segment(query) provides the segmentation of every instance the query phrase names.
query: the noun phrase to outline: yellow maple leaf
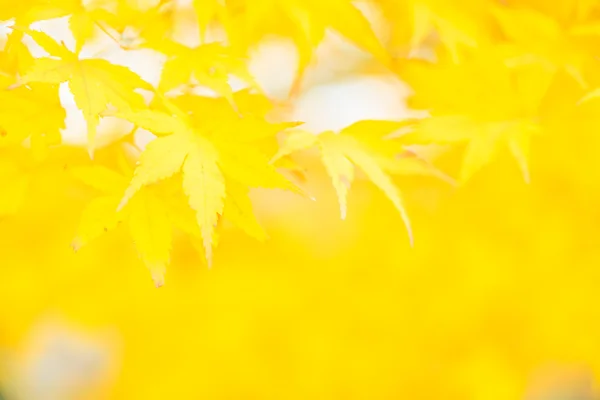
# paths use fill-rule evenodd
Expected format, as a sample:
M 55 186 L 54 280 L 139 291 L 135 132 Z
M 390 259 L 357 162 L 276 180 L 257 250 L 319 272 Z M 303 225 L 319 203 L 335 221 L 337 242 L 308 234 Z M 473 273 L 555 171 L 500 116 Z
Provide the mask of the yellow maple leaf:
M 64 123 L 66 114 L 60 103 L 57 86 L 46 84 L 32 84 L 28 87 L 19 87 L 13 91 L 0 91 L 0 145 L 13 144 L 20 144 L 27 138 L 31 138 L 32 143 L 39 144 L 43 147 L 60 143 L 61 139 L 60 130 L 66 127 Z
M 55 84 L 68 82 L 78 108 L 81 109 L 87 122 L 88 148 L 92 155 L 95 147 L 97 127 L 101 113 L 107 109 L 109 105 L 121 110 L 139 109 L 145 107 L 144 98 L 134 90 L 142 88 L 148 89 L 152 88 L 136 74 L 127 68 L 99 59 L 79 59 L 77 55 L 58 43 L 42 32 L 27 30 L 28 34 L 51 55 L 59 58 L 38 57 L 19 83 L 24 84 L 32 82 L 39 82 Z
M 250 189 L 242 184 L 230 179 L 226 181 L 226 194 L 223 212 L 223 217 L 228 220 L 241 229 L 248 235 L 262 242 L 266 240 L 268 236 L 264 229 L 257 220 L 253 212 L 253 208 L 249 194 Z
M 324 38 L 328 28 L 333 30 L 360 48 L 366 51 L 386 65 L 389 61 L 389 57 L 363 14 L 350 0 L 301 0 L 237 0 L 221 5 L 218 0 L 205 1 L 195 0 L 194 4 L 203 33 L 209 24 L 216 20 L 223 26 L 233 47 L 239 49 L 244 55 L 257 41 L 270 34 L 284 35 L 291 38 L 297 46 L 299 54 L 297 76 L 292 88 L 292 94 L 298 91 L 305 71 L 313 59 L 314 51 Z
M 97 7 L 93 15 L 99 27 L 122 47 L 126 49 L 135 48 L 149 44 L 158 43 L 167 38 L 171 34 L 174 23 L 174 2 L 169 0 L 149 1 L 136 1 L 106 0 L 102 7 Z
M 103 29 L 98 23 L 98 18 L 100 14 L 104 14 L 103 10 L 97 8 L 97 3 L 101 3 L 101 0 L 94 0 L 83 3 L 81 0 L 59 0 L 55 1 L 41 0 L 35 0 L 26 2 L 9 2 L 13 4 L 5 6 L 0 2 L 0 19 L 6 19 L 2 17 L 2 11 L 10 13 L 4 17 L 10 16 L 15 19 L 17 26 L 28 26 L 34 22 L 48 20 L 68 16 L 69 27 L 75 39 L 76 45 L 75 52 L 79 53 L 85 42 L 93 37 L 96 27 Z
M 144 262 L 150 270 L 155 285 L 160 288 L 164 283 L 164 276 L 166 271 L 166 267 L 169 261 L 172 241 L 172 230 L 171 225 L 166 208 L 160 198 L 147 192 L 141 191 L 130 203 L 130 208 L 128 223 L 130 232 L 136 247 Z
M 390 45 L 394 51 L 409 55 L 410 53 L 425 47 L 432 42 L 438 42 L 449 52 L 453 62 L 459 62 L 466 49 L 473 50 L 486 43 L 490 40 L 489 26 L 487 10 L 490 6 L 489 2 L 480 0 L 461 0 L 450 3 L 443 0 L 411 0 L 405 1 L 373 0 L 380 5 L 389 24 L 391 32 Z M 431 39 L 434 33 L 438 34 L 435 41 Z
M 92 199 L 82 212 L 76 235 L 72 242 L 72 247 L 76 251 L 113 229 L 123 222 L 127 225 L 130 235 L 140 257 L 151 273 L 153 281 L 157 287 L 163 285 L 166 268 L 170 261 L 173 228 L 177 228 L 190 235 L 193 243 L 200 237 L 200 232 L 192 228 L 186 220 L 189 216 L 185 207 L 173 200 L 168 187 L 147 187 L 140 190 L 129 200 L 126 206 L 118 208 L 124 192 L 127 188 L 133 170 L 125 160 L 119 165 L 126 170 L 121 173 L 100 164 L 77 166 L 70 168 L 70 173 L 81 182 L 97 190 L 101 194 Z M 122 145 L 118 143 L 112 146 L 117 148 L 119 160 L 124 156 Z
M 522 65 L 518 67 L 507 68 L 503 61 L 503 49 L 493 47 L 481 51 L 478 55 L 463 63 L 455 65 L 437 65 L 419 62 L 405 65 L 400 73 L 416 91 L 409 102 L 414 107 L 427 110 L 431 116 L 417 123 L 412 134 L 404 135 L 403 143 L 424 144 L 452 144 L 461 143 L 466 145 L 465 156 L 459 179 L 463 184 L 484 166 L 491 162 L 500 149 L 508 149 L 517 161 L 525 181 L 529 182 L 530 176 L 528 165 L 529 149 L 532 137 L 541 133 L 545 115 L 542 109 L 545 98 L 552 94 L 548 89 L 557 75 L 543 65 Z M 440 86 L 448 89 L 439 90 Z
M 54 1 L 42 0 L 33 0 L 17 2 L 9 0 L 0 0 L 0 20 L 16 19 L 19 23 L 28 25 L 33 22 L 62 17 L 69 14 L 72 9 L 82 5 L 80 0 L 58 0 Z
M 2 51 L 0 51 L 0 86 L 2 89 L 9 88 L 17 82 L 19 75 L 22 75 L 32 64 L 34 59 L 26 45 L 22 42 L 23 36 L 23 32 L 14 30 L 8 34 L 6 42 Z
M 529 158 L 531 141 L 533 136 L 540 134 L 541 130 L 539 123 L 530 119 L 517 119 L 513 121 L 493 122 L 484 123 L 465 116 L 455 115 L 457 116 L 443 116 L 428 118 L 420 122 L 411 134 L 407 134 L 404 138 L 407 142 L 418 144 L 448 144 L 467 143 L 459 179 L 463 184 L 469 180 L 486 165 L 493 161 L 501 149 L 509 150 L 517 162 L 526 183 L 530 183 Z
M 32 184 L 37 176 L 48 168 L 51 165 L 49 157 L 38 157 L 35 151 L 18 144 L 7 144 L 4 146 L 0 146 L 0 191 L 2 194 L 0 197 L 0 218 L 17 214 L 22 208 L 23 204 L 31 200 L 30 194 Z
M 341 218 L 345 219 L 347 212 L 347 195 L 355 176 L 355 166 L 359 167 L 372 182 L 383 191 L 392 202 L 400 214 L 407 229 L 411 246 L 413 242 L 412 230 L 409 217 L 400 192 L 393 182 L 390 174 L 409 174 L 443 176 L 440 172 L 424 161 L 415 157 L 400 157 L 405 151 L 401 145 L 393 141 L 382 139 L 405 125 L 405 122 L 372 120 L 364 120 L 349 126 L 338 133 L 328 131 L 317 135 L 304 131 L 295 131 L 287 135 L 278 153 L 273 157 L 272 162 L 295 152 L 308 149 L 315 146 L 320 150 L 322 161 L 331 179 L 339 201 Z
M 99 21 L 100 13 L 98 10 L 89 10 L 81 6 L 79 6 L 71 11 L 71 15 L 69 18 L 69 27 L 75 40 L 75 53 L 79 54 L 86 42 L 94 37 L 96 29 L 104 30 Z
M 240 224 L 247 232 L 260 239 L 264 238 L 262 231 L 256 228 L 245 188 L 252 187 L 278 188 L 298 190 L 268 163 L 268 157 L 257 148 L 250 146 L 242 147 L 240 142 L 230 135 L 243 127 L 236 124 L 233 131 L 224 124 L 215 130 L 202 130 L 195 127 L 187 114 L 169 101 L 164 99 L 171 114 L 150 110 L 116 114 L 119 116 L 160 136 L 148 144 L 141 156 L 134 175 L 121 201 L 121 208 L 142 188 L 170 177 L 180 172 L 183 176 L 182 187 L 188 198 L 189 204 L 196 214 L 196 219 L 201 232 L 207 261 L 211 264 L 215 227 L 226 206 L 226 196 L 233 196 L 229 208 L 232 222 Z M 232 181 L 239 186 L 230 184 L 226 186 L 227 181 Z
M 229 54 L 228 49 L 218 43 L 205 44 L 195 48 L 191 48 L 172 41 L 163 41 L 157 46 L 148 45 L 168 56 L 167 60 L 163 68 L 161 79 L 158 90 L 165 93 L 180 86 L 190 84 L 192 78 L 200 85 L 208 88 L 227 99 L 234 106 L 233 91 L 228 82 L 230 75 L 239 78 L 254 89 L 259 89 L 258 85 L 248 71 L 247 66 L 247 60 Z
M 22 143 L 29 138 L 29 145 L 33 152 L 34 158 L 39 161 L 46 156 L 49 146 L 59 144 L 61 140 L 60 130 L 66 126 L 64 122 L 66 115 L 59 98 L 58 85 L 39 83 L 33 83 L 27 86 L 12 87 L 18 80 L 19 76 L 31 66 L 34 60 L 26 46 L 22 43 L 23 33 L 15 30 L 9 34 L 6 45 L 0 53 L 0 87 L 4 90 L 0 90 L 0 146 L 8 146 Z
M 553 68 L 557 71 L 563 69 L 568 73 L 584 88 L 588 87 L 589 83 L 585 73 L 585 65 L 593 60 L 593 50 L 597 45 L 597 41 L 590 42 L 590 38 L 599 37 L 600 30 L 596 21 L 589 22 L 570 18 L 566 21 L 562 21 L 542 12 L 532 8 L 517 7 L 513 8 L 503 7 L 494 7 L 491 11 L 508 41 L 507 46 L 512 48 L 512 53 L 507 59 L 507 66 L 535 63 Z M 589 11 L 587 6 L 580 11 L 585 13 Z

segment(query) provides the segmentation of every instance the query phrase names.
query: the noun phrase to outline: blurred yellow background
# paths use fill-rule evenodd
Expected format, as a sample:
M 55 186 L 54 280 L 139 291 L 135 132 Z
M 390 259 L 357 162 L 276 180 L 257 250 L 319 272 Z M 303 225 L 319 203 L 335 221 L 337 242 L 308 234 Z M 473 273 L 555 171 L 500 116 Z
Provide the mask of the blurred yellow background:
M 599 313 L 596 306 L 600 279 L 599 223 L 600 185 L 595 134 L 600 125 L 592 103 L 558 116 L 545 136 L 533 145 L 531 185 L 525 184 L 514 160 L 505 153 L 460 190 L 430 178 L 398 178 L 396 183 L 403 189 L 414 225 L 416 244 L 411 250 L 400 218 L 390 203 L 369 181 L 361 179 L 350 193 L 348 219 L 340 222 L 334 190 L 317 160 L 301 160 L 310 167 L 306 188 L 317 198 L 314 202 L 287 193 L 255 191 L 253 196 L 258 215 L 271 237 L 264 245 L 246 237 L 237 229 L 225 229 L 210 271 L 188 242 L 178 239 L 165 286 L 157 290 L 121 227 L 74 254 L 69 245 L 81 210 L 94 193 L 69 175 L 69 163 L 85 162 L 84 149 L 59 147 L 44 164 L 24 172 L 30 179 L 30 194 L 16 216 L 2 218 L 0 233 L 0 343 L 2 347 L 3 390 L 9 400 L 13 392 L 27 399 L 285 399 L 383 399 L 402 398 L 435 399 L 518 399 L 533 387 L 548 386 L 547 376 L 574 376 L 566 384 L 551 377 L 550 384 L 578 388 L 600 371 Z M 436 162 L 447 171 L 457 170 L 461 152 L 442 153 Z M 22 162 L 28 155 L 2 149 L 2 159 Z M 99 159 L 114 150 L 111 146 L 99 152 Z M 568 79 L 560 93 L 569 93 Z
M 552 82 L 552 96 L 546 98 L 543 134 L 532 143 L 531 184 L 526 184 L 514 158 L 506 151 L 458 189 L 432 178 L 393 178 L 405 196 L 414 231 L 415 247 L 410 248 L 402 220 L 389 200 L 363 176 L 348 194 L 348 218 L 341 222 L 336 195 L 320 162 L 307 154 L 300 164 L 309 171 L 303 186 L 317 201 L 282 192 L 257 190 L 252 192 L 256 214 L 271 238 L 264 245 L 244 235 L 240 229 L 224 226 L 211 270 L 185 236 L 177 238 L 164 286 L 157 290 L 123 226 L 76 252 L 70 247 L 83 209 L 97 194 L 70 175 L 72 165 L 90 163 L 84 148 L 69 145 L 85 143 L 85 121 L 67 92 L 60 97 L 67 112 L 66 146 L 52 149 L 48 159 L 39 163 L 24 148 L 0 147 L 0 176 L 12 186 L 0 187 L 0 210 L 16 209 L 18 199 L 2 194 L 23 185 L 30 185 L 17 213 L 0 218 L 0 394 L 8 400 L 201 399 L 335 399 L 538 400 L 593 399 L 600 372 L 600 199 L 600 117 L 598 100 L 576 105 L 587 91 L 566 73 Z M 321 48 L 319 67 L 307 72 L 309 82 L 292 109 L 290 119 L 305 121 L 309 130 L 339 129 L 361 119 L 400 119 L 410 116 L 404 104 L 407 90 L 395 74 L 367 74 L 369 65 L 357 52 L 335 42 Z M 252 61 L 251 70 L 272 98 L 286 97 L 294 78 L 296 58 L 282 60 L 284 45 L 278 50 Z M 151 82 L 158 80 L 160 66 L 132 50 L 127 56 L 116 51 L 112 55 Z M 457 177 L 462 159 L 461 148 L 441 149 L 432 155 L 435 165 Z M 488 27 L 471 1 L 463 1 L 465 10 L 475 15 L 464 28 L 467 39 Z M 459 81 L 439 92 L 430 88 L 425 95 L 461 96 Z M 563 21 L 560 2 L 522 1 L 544 10 L 556 3 L 556 19 Z M 96 161 L 112 160 L 119 143 L 98 150 Z M 600 85 L 596 68 L 585 72 L 591 88 Z M 383 12 L 404 14 L 392 1 L 381 1 L 391 7 Z M 403 24 L 392 40 L 404 42 Z M 446 2 L 429 2 L 453 14 Z M 348 64 L 338 62 L 341 56 L 351 56 Z M 337 95 L 323 88 L 337 85 Z M 102 135 L 115 127 L 100 126 Z M 366 73 L 357 74 L 364 61 Z M 476 105 L 486 112 L 485 101 Z

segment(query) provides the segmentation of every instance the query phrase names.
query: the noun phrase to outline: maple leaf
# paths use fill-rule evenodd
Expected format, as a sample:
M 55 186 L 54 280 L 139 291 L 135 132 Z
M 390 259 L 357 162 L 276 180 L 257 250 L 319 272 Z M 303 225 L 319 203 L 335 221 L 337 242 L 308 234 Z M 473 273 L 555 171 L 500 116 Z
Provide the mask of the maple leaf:
M 31 197 L 31 191 L 35 186 L 35 181 L 38 176 L 46 171 L 55 167 L 49 157 L 38 157 L 35 151 L 18 144 L 7 144 L 0 147 L 0 191 L 2 194 L 0 197 L 0 218 L 17 214 L 25 202 L 32 204 L 31 201 L 36 199 Z
M 79 33 L 82 38 L 90 38 L 95 28 L 99 29 L 122 48 L 127 50 L 140 48 L 150 43 L 159 42 L 168 37 L 172 30 L 174 25 L 172 1 L 131 1 L 109 0 L 98 0 L 86 6 L 87 13 L 74 14 L 70 21 L 71 29 L 75 35 Z M 72 18 L 77 16 L 77 19 Z
M 75 40 L 75 53 L 79 54 L 81 50 L 88 40 L 94 38 L 96 30 L 99 29 L 103 31 L 107 34 L 106 30 L 101 23 L 101 16 L 104 14 L 102 9 L 93 8 L 96 2 L 93 1 L 88 3 L 86 8 L 80 4 L 77 5 L 70 10 L 69 27 Z
M 130 234 L 140 256 L 150 271 L 156 286 L 162 286 L 171 247 L 171 225 L 168 219 L 165 208 L 155 194 L 148 191 L 140 192 L 130 203 L 126 209 L 115 212 L 120 200 L 121 193 L 127 187 L 128 179 L 114 171 L 101 165 L 73 167 L 70 172 L 81 181 L 101 191 L 104 194 L 93 199 L 82 212 L 76 236 L 72 243 L 72 247 L 76 251 L 85 245 L 117 227 L 120 222 L 127 220 Z
M 22 41 L 23 37 L 23 33 L 14 29 L 13 31 L 9 33 L 3 49 L 0 53 L 0 89 L 8 89 L 17 82 L 19 76 L 23 74 L 33 63 L 34 59 L 26 45 Z
M 428 175 L 448 178 L 424 161 L 415 157 L 400 157 L 407 153 L 400 144 L 382 138 L 405 126 L 407 122 L 371 120 L 366 120 L 355 123 L 337 133 L 329 131 L 316 135 L 306 131 L 295 131 L 287 135 L 279 151 L 270 162 L 274 162 L 285 156 L 301 150 L 305 150 L 316 146 L 320 150 L 322 161 L 331 179 L 339 201 L 341 218 L 345 220 L 347 212 L 347 195 L 355 176 L 355 166 L 359 167 L 374 184 L 383 191 L 399 212 L 408 232 L 410 243 L 413 244 L 413 235 L 409 217 L 404 205 L 400 191 L 394 184 L 389 174 Z
M 173 238 L 171 233 L 174 227 L 190 235 L 194 246 L 200 237 L 200 232 L 189 224 L 189 207 L 173 198 L 169 185 L 146 187 L 136 192 L 124 207 L 118 208 L 124 192 L 128 186 L 133 170 L 124 158 L 123 145 L 118 143 L 112 146 L 117 148 L 120 168 L 125 170 L 121 173 L 99 164 L 70 167 L 70 172 L 76 179 L 99 192 L 100 195 L 92 199 L 82 212 L 76 235 L 72 242 L 72 247 L 76 251 L 117 227 L 121 223 L 126 223 L 131 237 L 140 257 L 151 273 L 152 279 L 157 287 L 164 285 L 164 275 L 170 260 L 170 255 Z
M 64 128 L 65 112 L 60 103 L 57 85 L 38 83 L 9 90 L 18 80 L 19 75 L 29 68 L 33 62 L 33 58 L 27 48 L 22 42 L 22 33 L 18 31 L 12 31 L 9 35 L 5 48 L 0 53 L 0 86 L 4 90 L 0 90 L 0 146 L 8 146 L 16 144 L 23 144 L 25 140 L 29 138 L 29 145 L 32 149 L 34 158 L 39 161 L 46 156 L 49 146 L 61 143 L 60 130 Z
M 364 16 L 349 0 L 306 0 L 302 1 L 292 0 L 245 0 L 229 2 L 222 6 L 218 0 L 205 1 L 195 0 L 194 5 L 201 28 L 201 32 L 205 32 L 209 24 L 214 21 L 219 21 L 227 32 L 230 43 L 242 53 L 247 53 L 252 46 L 266 35 L 274 33 L 290 37 L 297 46 L 299 53 L 297 77 L 292 87 L 292 94 L 298 90 L 304 73 L 312 60 L 314 51 L 324 38 L 327 29 L 332 29 L 361 49 L 371 54 L 385 65 L 389 62 L 389 57 Z
M 35 150 L 36 158 L 43 158 L 48 146 L 61 143 L 60 129 L 65 127 L 64 123 L 66 114 L 60 103 L 56 85 L 40 84 L 35 84 L 28 87 L 20 87 L 12 91 L 0 91 L 0 145 L 19 144 L 30 137 L 31 145 Z
M 431 116 L 415 124 L 413 133 L 405 135 L 401 140 L 405 143 L 422 144 L 463 144 L 467 146 L 459 180 L 464 184 L 484 166 L 491 162 L 501 148 L 509 149 L 519 166 L 524 180 L 529 183 L 530 177 L 528 163 L 531 139 L 541 133 L 545 115 L 542 108 L 545 99 L 552 94 L 549 89 L 556 76 L 553 71 L 549 70 L 543 65 L 522 65 L 518 67 L 507 68 L 503 61 L 503 48 L 492 47 L 481 51 L 476 57 L 457 65 L 437 65 L 421 62 L 406 64 L 400 73 L 415 90 L 415 94 L 408 102 L 415 108 L 427 110 Z M 441 84 L 448 90 L 438 90 Z
M 234 106 L 233 93 L 228 81 L 230 75 L 238 77 L 251 87 L 259 90 L 257 83 L 247 70 L 247 61 L 229 54 L 228 49 L 218 43 L 205 44 L 195 48 L 191 48 L 172 41 L 165 40 L 158 45 L 148 46 L 169 56 L 163 68 L 162 75 L 158 90 L 165 93 L 182 85 L 189 84 L 192 77 L 200 85 L 207 87 L 226 99 Z
M 584 68 L 588 62 L 593 61 L 593 50 L 598 44 L 594 41 L 590 42 L 589 38 L 600 37 L 600 30 L 597 22 L 588 23 L 572 19 L 566 22 L 560 21 L 535 9 L 523 8 L 493 7 L 492 13 L 509 42 L 506 46 L 512 48 L 512 52 L 507 59 L 507 66 L 520 65 L 530 63 L 544 64 L 557 71 L 563 69 L 575 79 L 583 88 L 587 88 L 589 84 L 584 72 Z M 583 12 L 587 13 L 587 7 L 584 7 Z
M 76 45 L 75 52 L 79 53 L 86 41 L 94 36 L 94 32 L 96 27 L 102 28 L 98 24 L 99 13 L 104 13 L 94 7 L 102 0 L 95 0 L 89 1 L 84 5 L 81 0 L 33 0 L 26 2 L 14 2 L 9 6 L 3 6 L 3 2 L 0 2 L 0 9 L 9 14 L 5 14 L 0 11 L 0 19 L 7 19 L 14 18 L 17 26 L 28 26 L 33 22 L 41 21 L 68 16 L 69 27 L 75 39 Z
M 160 136 L 148 144 L 141 156 L 136 171 L 120 203 L 121 208 L 139 191 L 146 186 L 163 180 L 181 172 L 182 176 L 182 186 L 191 207 L 196 212 L 196 220 L 201 232 L 207 262 L 211 263 L 215 228 L 220 216 L 229 210 L 231 221 L 238 224 L 247 232 L 260 239 L 264 238 L 262 231 L 256 228 L 247 196 L 247 188 L 252 187 L 279 188 L 297 191 L 299 190 L 275 170 L 268 162 L 268 157 L 258 149 L 248 145 L 244 147 L 234 134 L 243 130 L 243 125 L 233 124 L 234 130 L 225 124 L 217 128 L 211 124 L 213 130 L 195 128 L 188 114 L 163 97 L 165 103 L 171 114 L 153 110 L 145 110 L 137 112 L 117 113 L 118 116 Z M 230 202 L 226 201 L 231 196 Z
M 247 235 L 256 239 L 261 242 L 265 241 L 268 237 L 267 233 L 257 220 L 253 212 L 253 208 L 249 193 L 250 189 L 244 185 L 234 180 L 230 179 L 226 181 L 226 194 L 223 212 L 223 217 L 231 222 L 236 226 L 242 229 Z
M 239 130 L 231 129 L 231 134 L 253 140 L 271 137 L 282 128 L 277 123 L 287 125 L 296 125 L 300 123 L 290 122 L 280 122 L 286 120 L 276 105 L 263 94 L 253 92 L 251 89 L 244 89 L 233 93 L 232 100 L 236 107 L 231 107 L 231 101 L 223 97 L 202 96 L 187 94 L 170 98 L 172 103 L 184 109 L 191 118 L 192 125 L 200 129 L 211 130 L 223 125 L 239 123 L 243 124 L 247 127 L 251 122 L 256 128 Z
M 72 248 L 76 251 L 99 237 L 103 234 L 115 228 L 119 222 L 123 219 L 123 213 L 117 214 L 115 210 L 120 199 L 118 195 L 123 188 L 127 186 L 127 179 L 123 176 L 112 170 L 106 167 L 98 165 L 92 166 L 82 166 L 70 168 L 70 172 L 75 178 L 101 192 L 102 196 L 94 198 L 86 207 L 83 211 L 80 219 L 80 223 L 76 235 L 71 244 Z
M 469 180 L 486 165 L 493 161 L 501 149 L 508 149 L 517 162 L 526 183 L 530 183 L 529 160 L 531 141 L 534 136 L 541 134 L 541 127 L 536 121 L 528 119 L 509 121 L 483 123 L 461 115 L 454 116 L 443 116 L 427 118 L 417 124 L 413 132 L 404 136 L 405 141 L 414 144 L 466 144 L 466 148 L 459 178 L 460 182 L 465 183 Z
M 373 0 L 380 5 L 390 25 L 391 33 L 391 45 L 395 51 L 405 49 L 404 53 L 411 53 L 427 45 L 428 40 L 434 32 L 438 32 L 437 39 L 449 52 L 453 62 L 459 62 L 466 48 L 473 50 L 487 43 L 490 39 L 487 9 L 490 5 L 486 1 L 474 0 L 460 0 L 452 3 L 442 0 L 417 0 L 401 1 Z
M 17 2 L 9 0 L 0 0 L 0 20 L 16 19 L 19 23 L 28 25 L 33 22 L 62 17 L 70 14 L 70 10 L 81 5 L 80 0 L 33 0 Z
M 96 8 L 94 16 L 99 27 L 122 47 L 126 49 L 130 49 L 161 42 L 171 34 L 174 26 L 174 2 L 169 0 L 149 1 L 134 1 L 106 0 L 103 8 Z M 117 32 L 117 37 L 108 31 L 112 30 Z
M 94 152 L 97 129 L 101 113 L 111 105 L 120 110 L 140 109 L 146 106 L 142 96 L 134 91 L 141 88 L 150 89 L 152 88 L 136 74 L 125 67 L 112 64 L 106 60 L 96 59 L 79 59 L 77 55 L 58 43 L 42 32 L 25 30 L 31 37 L 51 55 L 59 58 L 44 57 L 36 59 L 25 75 L 20 80 L 21 85 L 33 82 L 39 82 L 55 84 L 68 82 L 78 108 L 82 111 L 87 122 L 88 146 L 90 154 Z

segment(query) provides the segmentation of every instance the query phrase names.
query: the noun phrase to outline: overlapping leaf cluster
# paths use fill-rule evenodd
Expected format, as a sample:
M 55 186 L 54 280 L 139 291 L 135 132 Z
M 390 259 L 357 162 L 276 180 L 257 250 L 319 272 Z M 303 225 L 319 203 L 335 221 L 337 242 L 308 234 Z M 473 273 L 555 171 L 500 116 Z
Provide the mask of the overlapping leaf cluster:
M 40 167 L 61 142 L 61 132 L 65 127 L 65 112 L 59 94 L 60 84 L 69 88 L 86 121 L 89 163 L 65 161 L 66 169 L 83 183 L 97 189 L 98 195 L 84 211 L 72 245 L 76 250 L 125 222 L 141 258 L 150 269 L 155 283 L 160 286 L 169 260 L 174 231 L 184 232 L 210 262 L 221 222 L 226 219 L 260 241 L 268 237 L 254 216 L 249 194 L 254 188 L 282 189 L 306 195 L 300 181 L 292 182 L 289 170 L 301 170 L 294 155 L 307 151 L 320 157 L 337 194 L 343 219 L 347 211 L 347 196 L 354 179 L 363 175 L 379 187 L 397 208 L 413 242 L 410 219 L 394 177 L 407 174 L 432 175 L 453 183 L 453 179 L 433 166 L 425 150 L 432 145 L 464 151 L 464 160 L 456 178 L 463 185 L 502 151 L 511 152 L 526 182 L 531 181 L 528 163 L 533 138 L 542 134 L 557 113 L 555 81 L 568 77 L 590 98 L 596 97 L 594 74 L 600 49 L 600 7 L 595 0 L 567 0 L 559 7 L 543 1 L 444 0 L 327 0 L 198 0 L 187 6 L 175 1 L 80 0 L 30 0 L 18 2 L 1 0 L 0 19 L 6 23 L 8 33 L 0 56 L 0 143 L 16 156 L 2 158 L 0 214 L 14 213 L 27 195 L 28 172 Z M 298 50 L 298 71 L 291 95 L 301 92 L 302 80 L 327 32 L 340 35 L 371 56 L 373 64 L 409 83 L 414 91 L 408 105 L 429 115 L 421 120 L 395 121 L 361 121 L 338 132 L 310 132 L 303 129 L 301 121 L 289 121 L 266 96 L 248 70 L 247 56 L 265 38 L 272 34 L 292 39 Z M 144 49 L 162 54 L 166 60 L 158 84 L 152 85 L 130 69 L 84 52 L 97 38 L 108 38 L 125 51 Z M 110 146 L 110 158 L 96 159 L 99 124 L 107 116 L 129 122 L 134 129 L 120 133 Z M 75 38 L 71 48 L 35 27 L 38 22 L 61 18 Z M 196 47 L 180 41 L 176 33 L 182 13 L 193 10 L 200 38 Z M 144 149 L 135 147 L 135 132 L 144 129 L 156 136 Z M 380 10 L 381 20 L 373 22 L 361 10 Z M 246 89 L 235 91 L 229 83 L 232 76 L 244 82 Z M 214 30 L 221 30 L 223 41 L 207 41 Z M 42 48 L 44 55 L 32 55 L 32 46 Z M 198 94 L 198 88 L 210 89 L 211 96 Z M 22 147 L 31 152 L 24 159 Z

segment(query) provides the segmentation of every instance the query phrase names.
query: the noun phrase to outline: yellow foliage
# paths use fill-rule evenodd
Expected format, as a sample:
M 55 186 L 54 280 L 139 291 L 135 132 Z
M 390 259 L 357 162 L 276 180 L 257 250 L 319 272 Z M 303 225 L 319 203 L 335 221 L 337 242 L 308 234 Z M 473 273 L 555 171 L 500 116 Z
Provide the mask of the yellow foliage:
M 1 43 L 0 58 L 0 345 L 0 397 L 11 400 L 66 399 L 508 399 L 593 398 L 600 373 L 600 325 L 595 311 L 600 284 L 600 171 L 597 167 L 600 123 L 600 3 L 596 0 L 367 0 L 91 0 L 0 0 Z M 406 83 L 412 91 L 405 105 L 419 117 L 368 119 L 357 116 L 355 122 L 333 129 L 314 129 L 296 119 L 304 80 L 317 73 L 327 50 L 354 75 L 368 74 Z M 289 99 L 274 99 L 250 66 L 256 50 L 272 35 L 292 41 L 298 55 Z M 107 55 L 111 49 L 124 57 L 156 56 L 156 80 Z M 335 36 L 360 50 L 365 63 L 352 64 L 350 51 L 327 47 Z M 77 111 L 83 118 L 74 144 L 69 122 Z M 273 60 L 272 76 L 282 68 Z

